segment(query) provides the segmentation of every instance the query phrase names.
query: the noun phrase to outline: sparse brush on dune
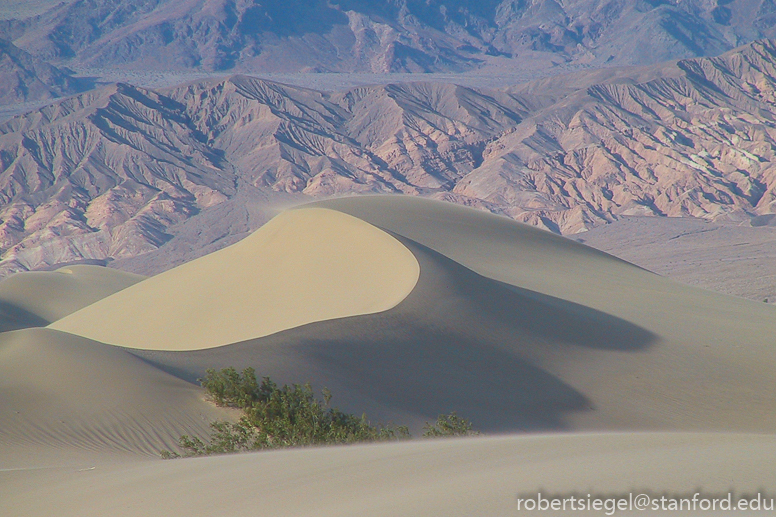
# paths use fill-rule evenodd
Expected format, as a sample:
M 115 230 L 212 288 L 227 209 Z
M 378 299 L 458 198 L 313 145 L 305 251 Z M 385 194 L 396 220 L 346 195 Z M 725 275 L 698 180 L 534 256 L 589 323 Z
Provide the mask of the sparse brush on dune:
M 231 367 L 218 371 L 209 368 L 200 382 L 216 405 L 238 408 L 244 413 L 238 422 L 215 421 L 211 425 L 211 434 L 207 442 L 195 437 L 183 436 L 178 440 L 184 456 L 195 456 L 288 447 L 341 444 L 409 439 L 411 435 L 407 426 L 373 425 L 365 415 L 359 417 L 343 412 L 329 405 L 333 394 L 326 388 L 322 389 L 323 400 L 318 400 L 309 384 L 298 384 L 279 386 L 266 376 L 259 384 L 253 368 L 247 368 L 241 373 Z M 426 423 L 424 437 L 463 436 L 476 434 L 470 422 L 453 412 L 449 415 L 440 415 L 435 424 Z M 180 454 L 165 450 L 160 453 L 163 459 L 178 458 Z
M 426 437 L 467 436 L 480 434 L 473 430 L 473 426 L 471 422 L 464 418 L 460 417 L 454 411 L 448 415 L 443 414 L 439 415 L 435 424 L 425 423 L 423 436 Z

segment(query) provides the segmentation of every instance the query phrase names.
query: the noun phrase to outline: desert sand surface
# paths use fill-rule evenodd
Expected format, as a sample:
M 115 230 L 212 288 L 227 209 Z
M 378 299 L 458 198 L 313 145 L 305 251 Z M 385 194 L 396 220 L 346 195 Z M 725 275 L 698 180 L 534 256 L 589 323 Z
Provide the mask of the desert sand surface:
M 354 214 L 380 227 L 409 238 L 508 288 L 558 304 L 581 316 L 607 319 L 607 324 L 590 324 L 587 331 L 577 321 L 537 308 L 538 317 L 529 318 L 541 339 L 534 340 L 514 328 L 523 312 L 511 310 L 487 288 L 485 297 L 494 304 L 486 312 L 492 317 L 504 309 L 505 330 L 499 335 L 499 325 L 475 317 L 460 326 L 472 330 L 479 320 L 483 327 L 471 331 L 479 346 L 490 340 L 491 346 L 528 361 L 585 398 L 569 405 L 576 410 L 567 414 L 566 427 L 724 429 L 772 430 L 776 421 L 772 418 L 774 385 L 766 366 L 774 364 L 776 351 L 772 344 L 774 308 L 765 304 L 685 286 L 566 239 L 498 217 L 447 204 L 378 196 L 367 200 L 347 198 L 321 203 Z M 441 309 L 449 306 L 449 299 L 436 305 Z M 544 401 L 538 407 L 557 407 Z
M 241 515 L 523 515 L 514 508 L 517 494 L 535 492 L 749 492 L 776 492 L 773 468 L 776 420 L 776 348 L 776 307 L 683 285 L 579 243 L 505 218 L 451 204 L 409 197 L 379 196 L 329 200 L 288 210 L 241 242 L 118 291 L 43 328 L 0 333 L 0 499 L 12 515 L 201 515 L 220 512 Z M 332 389 L 334 406 L 378 421 L 408 424 L 415 435 L 439 414 L 454 411 L 472 420 L 485 437 L 297 450 L 166 461 L 153 457 L 183 434 L 203 435 L 210 420 L 235 416 L 208 403 L 195 382 L 207 368 L 251 366 L 280 383 L 307 382 Z
M 0 319 L 0 327 L 3 331 L 36 326 L 44 326 L 142 280 L 143 276 L 97 266 L 83 265 L 73 265 L 50 271 L 23 272 L 0 281 L 0 305 L 2 312 Z
M 3 452 L 0 469 L 56 466 L 82 455 L 89 456 L 97 451 L 109 457 L 125 454 L 158 457 L 159 451 L 173 446 L 181 434 L 203 434 L 213 419 L 228 417 L 230 413 L 205 402 L 200 389 L 146 363 L 122 349 L 52 330 L 39 328 L 5 332 L 0 337 L 0 446 Z
M 761 216 L 745 222 L 716 222 L 686 217 L 625 217 L 611 224 L 599 227 L 571 238 L 677 281 L 735 296 L 739 296 L 767 303 L 776 303 L 776 228 L 773 224 L 773 216 Z
M 449 515 L 467 517 L 555 514 L 566 515 L 603 515 L 603 512 L 517 512 L 517 497 L 527 494 L 623 495 L 632 490 L 654 494 L 721 494 L 735 489 L 738 495 L 774 490 L 776 479 L 772 466 L 776 456 L 776 441 L 773 436 L 753 435 L 636 433 L 628 434 L 521 436 L 436 440 L 407 443 L 281 451 L 169 461 L 148 460 L 83 463 L 65 468 L 0 472 L 0 499 L 13 515 L 107 516 L 231 515 L 238 516 L 408 516 Z M 656 513 L 628 511 L 616 515 L 639 515 Z M 697 515 L 724 515 L 724 512 L 696 512 Z M 40 485 L 46 485 L 46 497 L 41 497 Z M 746 512 L 750 515 L 764 515 L 769 512 Z
M 135 348 L 173 350 L 192 350 L 212 347 L 270 334 L 316 321 L 383 311 L 396 305 L 412 291 L 419 274 L 418 264 L 413 255 L 391 236 L 356 218 L 332 210 L 313 209 L 301 211 L 289 211 L 274 219 L 248 238 L 230 247 L 151 278 L 139 285 L 98 302 L 54 323 L 52 328 L 112 344 Z
M 342 409 L 393 422 L 407 422 L 416 431 L 440 412 L 461 411 L 485 431 L 544 430 L 656 430 L 768 432 L 776 426 L 776 379 L 771 375 L 776 359 L 771 337 L 776 331 L 776 311 L 769 305 L 681 285 L 581 244 L 504 218 L 448 204 L 405 197 L 380 196 L 364 198 L 345 198 L 288 211 L 241 243 L 151 278 L 55 322 L 50 328 L 136 349 L 135 354 L 193 383 L 210 367 L 252 367 L 280 382 L 307 382 L 333 390 Z M 390 257 L 374 246 L 330 247 L 327 262 L 303 258 L 292 244 L 322 252 L 317 242 L 330 242 L 338 235 L 359 243 L 354 226 L 409 260 L 381 262 Z M 340 264 L 351 274 L 368 276 L 344 287 L 351 278 L 330 268 Z M 363 305 L 365 292 L 386 302 L 380 307 Z M 244 272 L 260 273 L 250 282 Z M 368 257 L 356 261 L 360 249 Z

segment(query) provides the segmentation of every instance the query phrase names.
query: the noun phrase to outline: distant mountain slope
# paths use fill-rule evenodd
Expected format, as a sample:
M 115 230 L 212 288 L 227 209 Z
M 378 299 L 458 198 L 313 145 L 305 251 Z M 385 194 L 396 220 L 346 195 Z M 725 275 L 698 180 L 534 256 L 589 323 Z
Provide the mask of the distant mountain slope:
M 765 40 L 714 58 L 684 60 L 662 66 L 586 73 L 557 80 L 547 79 L 510 90 L 522 96 L 533 91 L 554 92 L 558 101 L 522 121 L 514 131 L 507 131 L 483 151 L 483 164 L 458 182 L 453 192 L 515 209 L 506 209 L 511 216 L 565 233 L 573 233 L 620 215 L 659 215 L 746 220 L 752 215 L 776 213 L 776 43 Z
M 81 258 L 96 258 L 138 254 L 155 248 L 166 240 L 165 228 L 234 193 L 234 175 L 230 166 L 215 152 L 201 141 L 203 137 L 178 114 L 180 106 L 155 93 L 124 85 L 117 85 L 68 99 L 23 116 L 17 117 L 0 126 L 0 167 L 0 197 L 3 201 L 0 229 L 0 246 L 14 256 L 10 270 L 24 270 L 35 264 L 54 264 Z
M 503 90 L 487 90 L 435 83 L 413 83 L 359 87 L 329 94 L 242 76 L 199 82 L 157 91 L 121 84 L 73 97 L 0 124 L 0 248 L 2 273 L 81 259 L 130 258 L 159 248 L 171 239 L 173 226 L 193 237 L 174 263 L 200 256 L 235 225 L 248 232 L 246 210 L 224 209 L 215 214 L 216 204 L 271 200 L 277 193 L 304 198 L 357 193 L 398 193 L 427 196 L 484 209 L 565 234 L 580 232 L 625 215 L 670 215 L 741 221 L 776 212 L 776 43 L 763 40 L 717 57 L 686 60 L 650 67 L 608 69 L 543 80 Z M 209 231 L 214 224 L 225 231 Z
M 204 82 L 156 92 L 121 84 L 84 94 L 0 124 L 0 198 L 5 202 L 0 212 L 0 243 L 6 272 L 79 259 L 134 256 L 159 247 L 170 237 L 167 228 L 233 196 L 238 190 L 247 188 L 314 195 L 327 195 L 357 192 L 403 192 L 411 194 L 452 189 L 456 178 L 476 167 L 484 142 L 517 123 L 527 110 L 514 96 L 442 84 L 395 85 L 368 87 L 333 95 L 237 76 L 225 80 Z
M 208 138 L 208 143 L 224 151 L 226 157 L 255 184 L 283 191 L 301 191 L 307 194 L 320 195 L 365 191 L 417 193 L 419 188 L 449 187 L 462 172 L 472 170 L 479 161 L 479 154 L 485 142 L 517 123 L 528 110 L 519 98 L 498 92 L 485 92 L 453 85 L 424 83 L 362 87 L 340 93 L 327 94 L 239 76 L 223 81 L 203 82 L 165 92 L 173 100 L 183 105 L 194 126 Z
M 568 2 L 549 0 L 397 0 L 386 2 L 343 0 L 333 3 L 318 0 L 245 0 L 145 0 L 139 3 L 122 0 L 71 0 L 33 17 L 5 21 L 0 26 L 18 45 L 41 57 L 96 67 L 114 66 L 184 68 L 227 70 L 235 67 L 276 71 L 318 70 L 323 71 L 419 72 L 456 71 L 512 60 L 538 59 L 555 64 L 650 64 L 671 59 L 715 55 L 756 39 L 776 36 L 776 7 L 768 0 L 687 1 L 669 0 L 576 0 Z
M 0 38 L 0 105 L 24 102 L 46 100 L 76 93 L 85 90 L 88 85 L 86 81 L 77 79 L 62 71 L 32 56 L 6 40 Z

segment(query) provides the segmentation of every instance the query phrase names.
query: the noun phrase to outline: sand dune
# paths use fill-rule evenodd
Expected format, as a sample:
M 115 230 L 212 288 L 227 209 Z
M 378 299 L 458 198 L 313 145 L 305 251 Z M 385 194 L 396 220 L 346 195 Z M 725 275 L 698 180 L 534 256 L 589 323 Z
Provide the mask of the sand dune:
M 18 273 L 7 278 L 0 282 L 0 331 L 11 330 L 34 326 L 44 326 L 116 292 L 126 288 L 142 280 L 142 276 L 98 266 L 75 265 L 61 268 L 52 272 L 37 271 Z
M 134 348 L 172 350 L 191 350 L 217 346 L 266 335 L 312 322 L 386 310 L 400 302 L 414 288 L 419 272 L 417 262 L 409 251 L 391 236 L 356 218 L 331 210 L 312 209 L 285 212 L 246 239 L 230 247 L 151 278 L 139 285 L 98 302 L 54 323 L 51 328 L 80 335 L 103 342 Z
M 776 476 L 772 467 L 776 457 L 776 440 L 773 436 L 650 433 L 482 438 L 285 451 L 162 462 L 98 463 L 93 470 L 65 469 L 7 473 L 0 472 L 0 498 L 15 516 L 57 515 L 65 516 L 153 516 L 221 514 L 239 516 L 410 516 L 447 515 L 464 517 L 534 515 L 516 510 L 517 494 L 611 495 L 647 491 L 658 494 L 726 493 L 732 489 L 739 494 L 776 491 Z M 604 515 L 600 512 L 539 512 L 535 515 Z M 616 512 L 620 515 L 652 515 L 654 512 Z M 46 497 L 41 497 L 37 483 L 46 484 Z M 724 512 L 695 512 L 696 515 L 724 515 Z M 763 512 L 745 512 L 749 515 L 767 515 Z
M 181 433 L 204 434 L 211 420 L 225 417 L 227 413 L 204 401 L 201 390 L 196 386 L 163 372 L 121 349 L 48 329 L 26 329 L 0 334 L 0 447 L 3 451 L 0 469 L 57 465 L 66 459 L 86 453 L 158 455 L 160 450 L 172 447 Z
M 365 412 L 383 420 L 410 423 L 415 431 L 439 413 L 457 410 L 488 430 L 564 428 L 564 413 L 588 410 L 591 403 L 587 397 L 534 361 L 542 353 L 573 353 L 574 349 L 636 351 L 651 346 L 656 336 L 634 325 L 583 306 L 490 280 L 416 243 L 402 238 L 419 262 L 421 274 L 414 291 L 396 307 L 385 312 L 314 323 L 241 343 L 183 353 L 137 350 L 133 353 L 192 381 L 210 367 L 255 367 L 259 373 L 285 383 L 311 381 L 316 388 L 329 387 L 335 395 L 334 402 L 356 413 Z
M 322 205 L 347 211 L 393 233 L 416 255 L 421 271 L 417 286 L 406 299 L 387 312 L 314 323 L 229 346 L 180 354 L 142 350 L 135 353 L 192 381 L 209 367 L 254 366 L 260 374 L 285 382 L 309 382 L 330 388 L 343 408 L 385 420 L 409 423 L 416 430 L 439 413 L 458 410 L 487 431 L 540 430 L 607 430 L 770 431 L 776 428 L 776 381 L 771 374 L 776 358 L 771 338 L 776 331 L 776 310 L 767 305 L 681 285 L 578 243 L 506 219 L 447 204 L 402 197 L 342 198 Z
M 0 334 L 0 443 L 6 452 L 0 469 L 0 498 L 20 515 L 123 515 L 159 515 L 225 512 L 240 515 L 510 515 L 516 494 L 538 490 L 615 492 L 639 489 L 661 492 L 776 490 L 773 468 L 776 420 L 775 307 L 681 285 L 581 244 L 497 216 L 439 202 L 403 197 L 363 197 L 331 200 L 286 211 L 241 243 L 141 282 L 79 310 L 46 328 Z M 249 366 L 281 383 L 310 381 L 316 388 L 329 387 L 339 408 L 410 426 L 415 433 L 439 413 L 457 410 L 486 432 L 595 431 L 600 434 L 534 435 L 289 451 L 167 462 L 142 458 L 168 446 L 182 432 L 203 433 L 207 419 L 223 414 L 201 400 L 202 393 L 191 383 L 209 367 Z

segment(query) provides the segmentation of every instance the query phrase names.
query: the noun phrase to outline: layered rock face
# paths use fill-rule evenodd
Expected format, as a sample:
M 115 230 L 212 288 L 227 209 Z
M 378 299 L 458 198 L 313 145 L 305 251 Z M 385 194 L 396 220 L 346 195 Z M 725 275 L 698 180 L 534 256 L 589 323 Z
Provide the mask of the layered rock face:
M 225 199 L 234 192 L 234 175 L 228 163 L 203 142 L 204 137 L 180 115 L 181 107 L 170 103 L 170 98 L 125 85 L 114 86 L 80 95 L 13 119 L 0 126 L 0 198 L 2 202 L 0 240 L 4 260 L 1 267 L 8 272 L 85 258 L 100 258 L 136 255 L 156 248 L 166 240 L 165 228 Z
M 716 58 L 684 60 L 656 67 L 611 69 L 549 79 L 497 91 L 433 83 L 414 83 L 359 87 L 339 92 L 320 92 L 242 76 L 207 81 L 156 91 L 120 84 L 80 95 L 12 119 L 0 125 L 1 272 L 7 272 L 74 260 L 132 257 L 161 247 L 184 221 L 191 232 L 220 204 L 249 191 L 315 197 L 359 193 L 398 193 L 427 196 L 485 209 L 564 234 L 574 234 L 624 215 L 643 214 L 742 220 L 774 212 L 774 118 L 776 114 L 776 45 L 760 41 Z

